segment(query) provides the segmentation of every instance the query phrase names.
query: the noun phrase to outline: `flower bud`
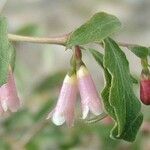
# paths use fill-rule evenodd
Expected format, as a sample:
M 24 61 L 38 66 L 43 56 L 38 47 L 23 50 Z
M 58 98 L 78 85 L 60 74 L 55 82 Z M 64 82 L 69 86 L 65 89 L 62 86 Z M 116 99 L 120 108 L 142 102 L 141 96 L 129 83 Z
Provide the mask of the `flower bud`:
M 84 65 L 81 65 L 78 70 L 77 73 L 78 85 L 81 97 L 82 111 L 82 115 L 83 113 L 82 118 L 84 119 L 86 118 L 90 110 L 93 114 L 97 115 L 101 114 L 102 110 L 101 112 L 101 106 L 100 99 L 98 94 L 94 83 L 90 74 L 87 69 Z
M 74 109 L 76 100 L 77 90 L 77 83 L 76 76 L 75 74 L 71 75 L 72 76 L 66 75 L 66 76 L 63 83 L 60 93 L 58 101 L 54 110 L 49 114 L 47 119 L 52 118 L 52 122 L 56 125 L 62 125 L 66 120 L 66 122 L 68 126 L 72 126 L 74 121 Z
M 146 105 L 150 105 L 150 75 L 149 70 L 145 71 L 143 70 L 141 74 L 140 87 L 140 98 L 142 102 Z

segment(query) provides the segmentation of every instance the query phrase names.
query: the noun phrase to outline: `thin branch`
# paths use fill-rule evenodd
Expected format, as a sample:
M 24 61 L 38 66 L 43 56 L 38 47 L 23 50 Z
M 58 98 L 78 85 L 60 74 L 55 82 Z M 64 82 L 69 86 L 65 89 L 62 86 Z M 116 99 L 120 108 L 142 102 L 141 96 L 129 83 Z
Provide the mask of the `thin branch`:
M 24 36 L 12 34 L 8 34 L 8 37 L 10 41 L 25 42 L 35 43 L 50 44 L 54 44 L 61 45 L 65 46 L 67 41 L 67 38 L 68 40 L 70 34 L 66 34 L 61 36 L 55 37 L 36 37 Z M 128 48 L 130 46 L 134 46 L 137 44 L 132 44 L 120 42 L 117 43 L 120 45 L 120 46 Z
M 12 34 L 8 34 L 8 39 L 11 41 L 26 42 L 37 43 L 50 44 L 65 45 L 65 43 L 66 43 L 69 36 L 69 34 L 63 35 L 65 36 L 53 37 L 49 37 L 51 38 L 45 37 L 36 37 L 24 36 Z

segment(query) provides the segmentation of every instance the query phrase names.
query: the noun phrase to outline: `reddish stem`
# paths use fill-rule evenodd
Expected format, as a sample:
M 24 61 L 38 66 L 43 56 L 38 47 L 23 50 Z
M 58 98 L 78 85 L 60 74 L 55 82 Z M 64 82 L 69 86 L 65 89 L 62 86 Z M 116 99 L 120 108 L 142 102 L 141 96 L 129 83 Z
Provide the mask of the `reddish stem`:
M 76 46 L 75 49 L 75 55 L 76 59 L 81 60 L 82 58 L 82 54 L 81 50 L 79 46 Z

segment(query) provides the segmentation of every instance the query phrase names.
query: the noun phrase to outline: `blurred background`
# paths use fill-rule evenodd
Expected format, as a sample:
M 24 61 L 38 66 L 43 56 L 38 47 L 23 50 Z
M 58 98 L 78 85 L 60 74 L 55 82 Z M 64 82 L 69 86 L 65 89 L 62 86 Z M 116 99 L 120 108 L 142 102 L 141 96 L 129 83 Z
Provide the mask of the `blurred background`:
M 15 71 L 15 76 L 19 93 L 22 103 L 22 107 L 19 112 L 12 114 L 7 114 L 0 118 L 0 150 L 73 150 L 150 150 L 150 110 L 148 107 L 142 106 L 142 111 L 144 114 L 144 123 L 134 143 L 113 140 L 109 138 L 109 132 L 113 125 L 107 120 L 90 125 L 83 122 L 78 119 L 74 128 L 69 129 L 64 125 L 60 127 L 54 126 L 50 120 L 48 124 L 44 122 L 48 113 L 52 110 L 56 103 L 60 88 L 64 77 L 69 67 L 69 60 L 71 56 L 71 51 L 65 51 L 65 47 L 56 45 L 49 45 L 25 43 L 14 43 L 17 50 L 16 64 Z M 47 37 L 52 36 L 56 36 L 71 32 L 89 19 L 95 12 L 105 11 L 118 17 L 122 23 L 122 28 L 119 33 L 115 34 L 114 38 L 120 41 L 139 44 L 146 46 L 150 46 L 150 0 L 0 0 L 0 13 L 8 18 L 9 32 L 22 35 L 37 36 L 42 36 Z M 104 86 L 103 75 L 102 71 L 90 54 L 84 52 L 84 60 L 92 75 L 97 87 L 101 92 Z M 141 70 L 140 61 L 136 56 L 132 55 L 127 49 L 123 49 L 129 59 L 132 74 L 138 79 Z M 138 97 L 139 95 L 139 85 L 135 85 L 135 91 Z M 80 116 L 80 108 L 76 113 L 79 118 Z M 96 45 L 90 45 L 94 47 Z

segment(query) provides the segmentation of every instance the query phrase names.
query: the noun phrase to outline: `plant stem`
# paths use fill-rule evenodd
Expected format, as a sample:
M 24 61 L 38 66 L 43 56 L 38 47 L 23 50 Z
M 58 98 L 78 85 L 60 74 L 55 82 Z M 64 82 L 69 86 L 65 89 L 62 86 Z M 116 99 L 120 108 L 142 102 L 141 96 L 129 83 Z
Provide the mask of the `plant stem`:
M 38 37 L 24 36 L 12 34 L 8 34 L 8 38 L 10 41 L 23 42 L 37 43 L 48 44 L 54 44 L 61 45 L 65 46 L 68 38 L 69 38 L 70 34 L 66 34 L 61 36 L 55 37 Z M 123 47 L 127 47 L 128 48 L 130 46 L 135 46 L 135 44 L 124 43 L 122 42 L 118 42 L 119 45 Z
M 8 34 L 8 39 L 11 41 L 26 42 L 37 43 L 50 44 L 65 45 L 69 36 L 69 34 L 63 36 L 55 37 L 49 37 L 51 38 L 45 37 L 36 37 L 24 36 L 12 34 Z
M 75 48 L 75 55 L 76 59 L 80 60 L 81 62 L 82 57 L 82 53 L 80 48 L 81 47 L 77 46 Z

